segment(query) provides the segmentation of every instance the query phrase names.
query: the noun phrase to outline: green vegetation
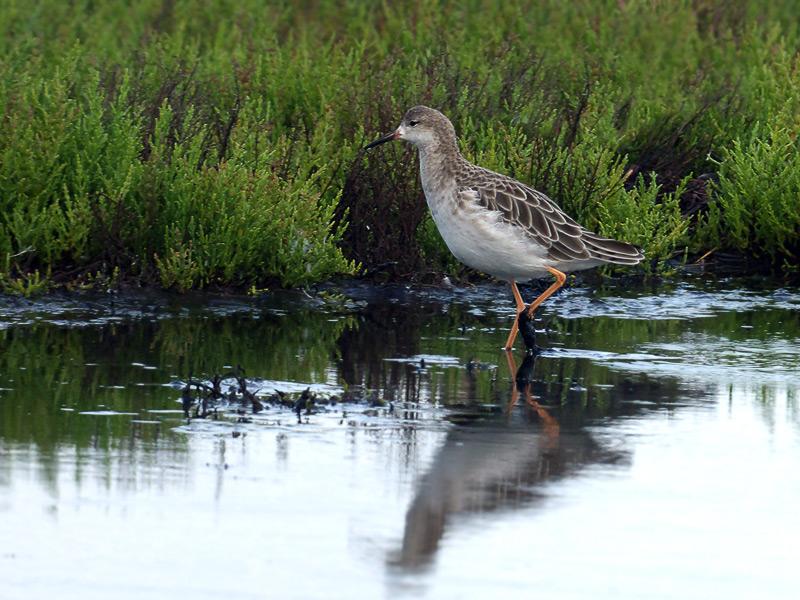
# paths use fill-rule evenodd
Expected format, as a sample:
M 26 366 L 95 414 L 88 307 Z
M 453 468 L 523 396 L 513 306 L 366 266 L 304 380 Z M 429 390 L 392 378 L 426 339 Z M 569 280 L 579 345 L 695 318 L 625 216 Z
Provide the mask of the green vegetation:
M 776 127 L 761 135 L 754 135 L 748 141 L 735 140 L 731 148 L 725 149 L 724 158 L 719 164 L 719 194 L 715 202 L 710 205 L 708 215 L 700 230 L 707 235 L 709 241 L 725 239 L 727 243 L 742 251 L 767 252 L 775 259 L 782 256 L 795 258 L 794 269 L 798 266 L 797 260 L 798 238 L 800 231 L 800 160 L 795 134 L 784 128 Z
M 457 269 L 428 218 L 417 179 L 414 152 L 399 145 L 366 155 L 359 150 L 372 136 L 391 130 L 407 107 L 420 103 L 438 107 L 454 120 L 467 158 L 524 180 L 548 193 L 588 227 L 642 245 L 650 259 L 644 270 L 665 271 L 669 259 L 731 249 L 766 261 L 774 267 L 795 267 L 800 249 L 800 184 L 797 134 L 800 127 L 800 37 L 794 1 L 636 0 L 411 2 L 210 0 L 202 3 L 178 0 L 107 1 L 0 0 L 0 286 L 9 291 L 32 294 L 53 284 L 127 280 L 182 290 L 207 286 L 300 285 L 358 270 L 389 270 L 392 276 Z

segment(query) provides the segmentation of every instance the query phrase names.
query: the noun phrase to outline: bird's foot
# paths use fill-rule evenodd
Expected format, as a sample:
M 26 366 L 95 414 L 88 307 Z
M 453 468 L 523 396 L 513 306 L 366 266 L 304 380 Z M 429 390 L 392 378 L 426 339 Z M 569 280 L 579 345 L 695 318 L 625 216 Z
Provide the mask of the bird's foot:
M 540 351 L 535 342 L 536 334 L 533 319 L 533 315 L 529 315 L 527 309 L 523 309 L 518 315 L 517 320 L 519 331 L 526 348 L 526 354 L 536 354 Z

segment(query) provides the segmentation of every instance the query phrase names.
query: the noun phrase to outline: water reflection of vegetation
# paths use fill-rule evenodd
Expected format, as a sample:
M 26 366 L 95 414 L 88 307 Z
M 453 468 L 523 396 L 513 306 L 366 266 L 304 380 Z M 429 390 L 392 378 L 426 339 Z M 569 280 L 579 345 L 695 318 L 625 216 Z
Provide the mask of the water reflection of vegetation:
M 303 311 L 286 315 L 266 315 L 257 317 L 174 319 L 161 323 L 149 341 L 158 351 L 158 364 L 173 364 L 176 373 L 183 378 L 189 375 L 207 375 L 222 372 L 225 365 L 242 365 L 250 374 L 273 379 L 300 381 L 318 381 L 324 378 L 338 340 L 344 331 L 355 326 L 353 317 L 341 316 Z
M 252 374 L 276 379 L 304 381 L 323 379 L 341 332 L 351 325 L 351 319 L 301 313 L 279 317 L 251 318 L 236 317 L 171 319 L 152 322 L 129 322 L 101 327 L 69 328 L 43 324 L 0 331 L 0 369 L 4 398 L 0 406 L 3 414 L 2 433 L 5 440 L 31 441 L 46 449 L 66 438 L 80 446 L 88 444 L 97 434 L 91 420 L 76 414 L 80 410 L 95 410 L 100 406 L 120 412 L 137 412 L 148 409 L 170 407 L 176 391 L 161 385 L 175 378 L 204 375 L 222 371 L 225 365 L 242 365 Z M 131 430 L 126 419 L 105 419 L 103 428 L 110 437 L 126 436 Z M 64 412 L 62 408 L 74 409 L 76 413 Z
M 171 425 L 137 425 L 128 417 L 89 417 L 78 412 L 100 408 L 144 415 L 151 409 L 177 408 L 177 389 L 163 385 L 179 378 L 209 376 L 240 364 L 250 377 L 299 382 L 329 382 L 380 390 L 388 400 L 399 402 L 429 401 L 451 406 L 481 403 L 506 404 L 511 389 L 501 348 L 507 323 L 488 309 L 477 315 L 472 305 L 424 300 L 414 305 L 374 304 L 358 314 L 341 315 L 300 308 L 280 315 L 269 311 L 223 316 L 203 314 L 146 321 L 125 321 L 103 326 L 68 327 L 42 323 L 0 330 L 0 389 L 0 435 L 3 444 L 34 445 L 42 461 L 51 463 L 63 448 L 99 449 L 119 456 L 149 448 L 153 453 L 182 451 L 184 439 L 171 433 Z M 541 403 L 556 408 L 563 423 L 577 427 L 595 418 L 638 413 L 687 401 L 684 377 L 691 377 L 693 365 L 732 365 L 780 376 L 797 368 L 798 354 L 788 350 L 800 334 L 800 316 L 787 310 L 728 312 L 710 318 L 674 319 L 550 318 L 539 342 L 550 350 L 537 363 L 533 374 Z M 636 369 L 625 369 L 624 356 L 644 352 L 674 360 L 674 374 L 648 373 L 647 359 Z M 714 393 L 720 380 L 694 381 L 690 398 Z M 424 367 L 411 358 L 422 354 L 456 358 L 458 367 L 429 360 Z M 768 381 L 760 394 L 766 407 L 775 386 Z M 796 396 L 797 382 L 785 384 L 790 405 Z M 622 357 L 612 366 L 601 357 L 605 352 Z M 465 369 L 471 360 L 476 368 Z

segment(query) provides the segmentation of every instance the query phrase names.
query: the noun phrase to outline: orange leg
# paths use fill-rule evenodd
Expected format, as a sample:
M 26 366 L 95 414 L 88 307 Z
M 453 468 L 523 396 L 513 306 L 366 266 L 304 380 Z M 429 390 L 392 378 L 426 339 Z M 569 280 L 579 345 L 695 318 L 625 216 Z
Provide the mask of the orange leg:
M 557 280 L 527 307 L 528 317 L 532 318 L 535 311 L 542 303 L 560 288 L 562 287 L 566 280 L 566 276 L 563 272 L 551 267 L 545 267 Z M 517 318 L 515 320 L 505 346 L 505 351 L 510 351 L 512 347 L 518 332 L 518 327 Z M 517 304 L 517 316 L 525 306 L 515 282 L 512 281 L 511 284 Z
M 512 280 L 510 283 L 516 304 L 516 313 L 517 317 L 526 307 L 526 306 L 522 298 L 515 281 Z M 518 332 L 518 320 L 516 317 L 504 348 L 507 351 L 512 350 L 514 341 Z
M 528 316 L 532 317 L 536 309 L 548 298 L 559 289 L 562 287 L 566 280 L 566 276 L 563 272 L 551 267 L 545 267 L 557 280 L 549 287 L 536 299 L 528 307 Z
M 526 403 L 536 412 L 538 417 L 542 421 L 544 430 L 550 446 L 557 437 L 558 437 L 560 429 L 558 421 L 543 407 L 533 398 L 530 389 L 530 383 L 525 389 L 525 395 Z
M 506 414 L 508 414 L 516 405 L 518 401 L 518 388 L 515 381 L 512 386 L 511 398 L 506 408 Z M 510 374 L 513 380 L 517 371 L 516 363 L 512 352 L 508 351 L 506 355 Z

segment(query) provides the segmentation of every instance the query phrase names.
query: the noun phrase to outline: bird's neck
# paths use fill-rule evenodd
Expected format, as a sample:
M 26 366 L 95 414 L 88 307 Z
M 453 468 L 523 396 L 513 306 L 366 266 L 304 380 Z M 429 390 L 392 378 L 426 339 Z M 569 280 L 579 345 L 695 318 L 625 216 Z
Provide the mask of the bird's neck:
M 420 174 L 423 187 L 427 195 L 429 190 L 446 188 L 451 186 L 455 186 L 456 174 L 460 162 L 464 160 L 455 144 L 434 144 L 419 146 Z

